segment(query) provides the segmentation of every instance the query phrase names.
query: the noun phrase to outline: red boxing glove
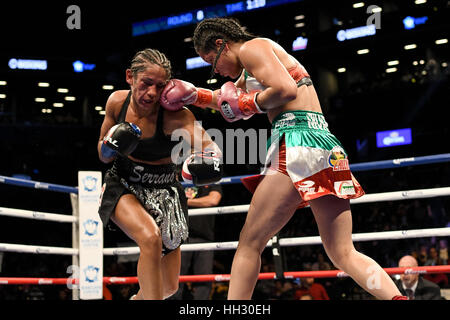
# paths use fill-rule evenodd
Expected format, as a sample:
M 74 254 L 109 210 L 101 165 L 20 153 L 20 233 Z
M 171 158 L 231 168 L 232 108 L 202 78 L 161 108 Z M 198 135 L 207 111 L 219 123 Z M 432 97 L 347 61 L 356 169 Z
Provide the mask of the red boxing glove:
M 221 88 L 218 97 L 218 106 L 220 107 L 220 111 L 224 118 L 229 122 L 233 122 L 242 119 L 247 119 L 257 113 L 266 113 L 260 109 L 256 102 L 256 98 L 257 94 L 262 91 L 257 90 L 246 93 L 235 85 L 233 82 L 226 82 Z
M 210 90 L 199 88 L 197 88 L 192 84 L 188 82 L 176 79 L 171 79 L 167 84 L 163 90 L 161 94 L 160 101 L 160 105 L 166 109 L 172 111 L 177 111 L 181 109 L 186 105 L 193 105 L 204 108 L 212 102 L 213 96 L 213 92 Z

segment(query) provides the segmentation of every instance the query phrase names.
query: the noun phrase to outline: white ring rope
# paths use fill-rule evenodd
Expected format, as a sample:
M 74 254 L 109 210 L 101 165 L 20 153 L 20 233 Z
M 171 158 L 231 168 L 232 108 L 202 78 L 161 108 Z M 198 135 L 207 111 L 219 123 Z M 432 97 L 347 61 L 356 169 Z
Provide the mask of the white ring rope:
M 360 198 L 351 200 L 351 204 L 404 200 L 409 199 L 426 198 L 450 195 L 450 187 L 445 187 L 441 188 L 423 189 L 372 194 L 367 194 Z M 378 232 L 353 234 L 353 241 L 363 241 L 380 240 L 399 239 L 440 236 L 450 236 L 450 228 L 434 228 L 436 229 L 411 230 Z M 0 243 L 0 251 L 20 252 L 25 253 L 73 255 L 78 255 L 78 249 L 54 247 Z M 77 222 L 77 217 L 48 213 L 6 208 L 0 207 L 0 215 L 4 215 L 37 219 L 62 222 Z M 229 250 L 237 248 L 238 241 L 231 241 L 229 242 L 206 243 L 196 244 L 185 244 L 180 247 L 184 251 Z M 228 214 L 248 211 L 249 205 L 234 206 L 194 209 L 189 210 L 189 216 L 195 216 L 215 214 Z M 288 238 L 280 239 L 280 246 L 291 246 L 321 244 L 320 237 L 316 236 L 314 237 Z M 107 248 L 103 249 L 104 255 L 131 255 L 139 253 L 139 247 L 122 247 L 120 248 Z M 271 239 L 267 245 L 271 247 Z
M 353 234 L 352 238 L 354 242 L 364 241 L 387 240 L 397 240 L 413 238 L 428 237 L 441 237 L 450 236 L 450 226 L 443 228 L 417 229 L 409 230 L 391 231 L 379 232 L 361 233 Z M 0 251 L 19 252 L 25 253 L 46 254 L 78 255 L 79 249 L 43 246 L 21 245 L 16 244 L 0 243 Z M 228 242 L 218 242 L 190 244 L 183 244 L 180 249 L 183 251 L 233 250 L 237 248 L 238 241 L 230 241 Z M 279 239 L 280 246 L 292 246 L 313 245 L 322 244 L 321 240 L 319 236 L 311 236 L 307 237 L 303 237 L 283 238 Z M 139 247 L 135 246 L 133 247 L 103 248 L 103 255 L 130 255 L 139 254 Z M 272 240 L 269 240 L 266 246 L 268 247 L 272 245 Z
M 78 221 L 78 218 L 75 216 L 50 213 L 45 212 L 33 211 L 18 209 L 0 207 L 0 215 L 10 216 L 15 217 L 33 219 L 49 221 L 74 223 Z
M 44 246 L 26 245 L 14 244 L 4 243 L 0 243 L 0 252 L 4 251 L 7 252 L 34 253 L 32 254 L 48 254 L 71 255 L 79 255 L 79 249 L 58 247 Z
M 351 199 L 349 203 L 354 204 L 389 201 L 395 201 L 411 199 L 427 198 L 443 196 L 450 196 L 450 187 L 443 187 L 441 188 L 422 189 L 379 193 L 371 194 L 367 194 L 357 199 Z M 26 218 L 60 222 L 77 222 L 77 218 L 73 216 L 51 213 L 42 212 L 0 207 L 0 216 L 2 215 Z M 248 204 L 246 205 L 240 205 L 217 207 L 193 209 L 189 209 L 189 216 L 198 216 L 216 214 L 228 214 L 248 212 L 249 206 Z
M 189 209 L 189 216 L 201 216 L 205 215 L 226 214 L 232 214 L 237 213 L 248 212 L 249 208 L 249 204 L 245 205 L 237 205 L 229 206 L 215 207 L 203 208 L 193 209 Z
M 414 238 L 425 237 L 433 237 L 450 236 L 450 227 L 444 228 L 416 229 L 412 230 L 390 231 L 382 232 L 360 233 L 351 235 L 354 242 L 362 241 L 383 240 L 394 240 Z M 231 241 L 229 242 L 220 242 L 188 244 L 184 244 L 180 247 L 182 251 L 197 251 L 220 250 L 229 250 L 236 249 L 239 241 Z M 322 244 L 321 240 L 319 236 L 313 236 L 309 237 L 305 237 L 285 238 L 279 239 L 280 246 L 292 246 L 313 245 Z M 139 247 L 122 247 L 120 248 L 107 248 L 103 249 L 104 255 L 131 255 L 139 253 Z M 266 247 L 272 246 L 272 240 L 269 240 Z
M 390 192 L 370 194 L 367 194 L 359 198 L 350 200 L 351 205 L 352 204 L 369 203 L 373 202 L 394 201 L 413 199 L 427 198 L 445 196 L 450 196 L 450 187 L 440 187 L 442 188 L 419 189 L 415 190 L 411 190 Z
M 439 237 L 450 236 L 450 227 L 446 227 L 444 228 L 414 229 L 408 230 L 389 231 L 379 232 L 360 233 L 352 234 L 353 241 L 358 242 L 366 241 L 389 240 L 398 240 L 414 238 L 427 237 Z M 302 237 L 284 238 L 279 240 L 280 246 L 292 246 L 307 245 L 322 244 L 320 237 L 316 236 L 310 237 Z
M 367 194 L 357 199 L 351 199 L 349 203 L 354 204 L 389 201 L 395 201 L 411 199 L 427 198 L 443 196 L 450 196 L 450 187 L 444 187 L 438 188 L 423 189 L 399 191 L 381 193 Z M 209 208 L 193 209 L 189 210 L 189 216 L 196 216 L 216 214 L 228 214 L 242 212 L 248 212 L 249 205 L 239 205 L 235 206 L 215 207 Z

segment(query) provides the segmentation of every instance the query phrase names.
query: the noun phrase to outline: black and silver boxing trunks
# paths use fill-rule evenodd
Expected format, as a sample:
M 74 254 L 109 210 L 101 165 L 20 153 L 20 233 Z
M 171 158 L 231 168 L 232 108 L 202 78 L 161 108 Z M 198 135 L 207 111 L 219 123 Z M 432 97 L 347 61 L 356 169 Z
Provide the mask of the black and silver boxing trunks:
M 105 175 L 102 194 L 100 202 L 99 214 L 104 226 L 108 224 L 111 216 L 121 196 L 125 194 L 133 194 L 156 222 L 161 232 L 164 255 L 177 248 L 188 239 L 188 213 L 187 200 L 182 186 L 176 178 L 176 167 L 174 164 L 160 165 L 150 165 L 131 161 L 130 159 L 119 156 L 114 162 L 112 168 L 107 171 Z

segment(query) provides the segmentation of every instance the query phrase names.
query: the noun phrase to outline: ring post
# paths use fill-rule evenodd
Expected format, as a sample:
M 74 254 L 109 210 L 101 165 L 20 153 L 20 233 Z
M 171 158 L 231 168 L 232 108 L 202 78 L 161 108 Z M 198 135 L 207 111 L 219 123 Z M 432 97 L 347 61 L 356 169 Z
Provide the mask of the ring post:
M 99 299 L 103 299 L 103 226 L 98 213 L 99 204 L 102 188 L 102 176 L 101 172 L 85 171 L 79 171 L 78 175 L 79 195 L 78 193 L 79 217 L 79 260 L 80 264 L 79 277 L 80 299 L 84 300 Z
M 72 208 L 72 215 L 77 219 L 77 223 L 72 223 L 72 249 L 79 249 L 79 214 L 78 195 L 74 193 L 70 193 L 70 197 Z M 72 288 L 72 300 L 79 300 L 79 285 L 75 284 L 71 284 L 68 288 Z M 72 255 L 72 264 L 79 272 L 79 255 Z M 79 279 L 79 273 L 76 275 Z
M 272 249 L 272 253 L 275 267 L 276 279 L 284 279 L 284 271 L 282 258 L 281 253 L 281 248 L 279 242 L 279 233 L 278 233 L 272 237 L 272 243 L 271 241 Z

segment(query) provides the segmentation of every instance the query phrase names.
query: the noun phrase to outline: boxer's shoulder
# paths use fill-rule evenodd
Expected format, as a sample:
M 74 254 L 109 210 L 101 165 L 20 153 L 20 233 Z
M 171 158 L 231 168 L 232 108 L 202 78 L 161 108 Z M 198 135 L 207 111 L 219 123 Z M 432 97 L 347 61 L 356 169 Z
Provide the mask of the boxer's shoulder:
M 112 92 L 108 98 L 107 102 L 107 106 L 108 104 L 113 105 L 117 105 L 121 106 L 126 99 L 128 94 L 130 90 L 119 90 Z
M 111 115 L 114 115 L 114 118 L 118 119 L 117 118 L 128 95 L 129 91 L 130 90 L 118 90 L 111 93 L 107 100 L 105 108 L 106 112 Z
M 167 117 L 164 117 L 164 129 L 170 132 L 174 130 L 179 128 L 183 128 L 187 126 L 193 125 L 196 120 L 195 116 L 194 115 L 188 108 L 184 107 L 183 108 L 177 111 L 168 111 L 164 110 L 166 116 L 167 113 Z

